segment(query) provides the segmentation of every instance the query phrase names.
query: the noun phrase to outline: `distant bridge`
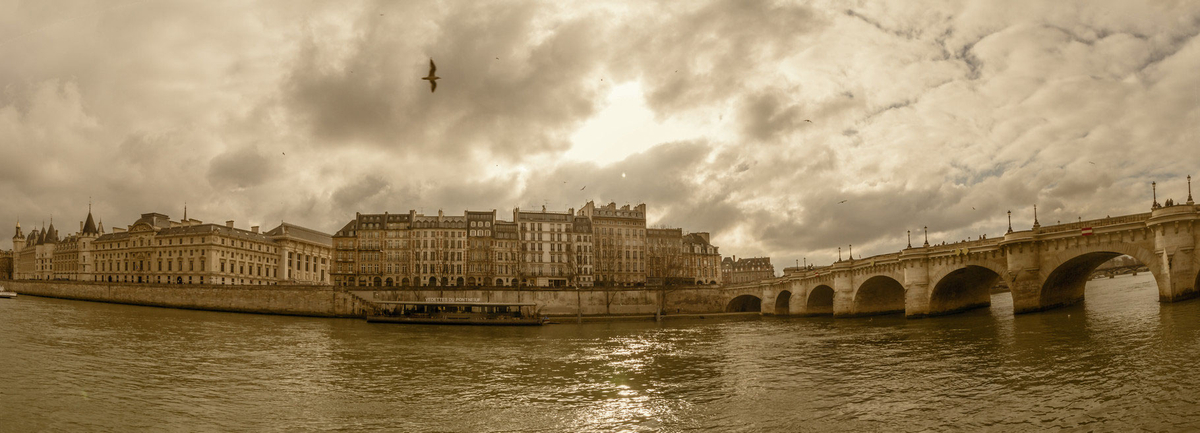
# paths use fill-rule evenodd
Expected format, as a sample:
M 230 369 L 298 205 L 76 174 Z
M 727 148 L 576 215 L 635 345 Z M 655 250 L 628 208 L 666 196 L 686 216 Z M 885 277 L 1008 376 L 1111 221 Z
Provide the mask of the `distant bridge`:
M 800 270 L 778 278 L 723 288 L 728 312 L 758 309 L 766 314 L 857 316 L 903 312 L 908 318 L 949 314 L 990 305 L 990 289 L 1002 281 L 1011 289 L 1015 313 L 1035 312 L 1081 302 L 1086 281 L 1100 264 L 1123 254 L 1134 257 L 1147 267 L 1157 282 L 1160 302 L 1174 302 L 1196 296 L 1200 280 L 1200 254 L 1193 248 L 1200 240 L 1197 233 L 1200 208 L 1189 199 L 1188 204 L 1155 208 L 1152 212 L 1042 227 L 1035 224 L 1032 230 L 1010 232 L 1001 238 L 907 248 L 899 252 L 858 259 L 843 260 L 826 267 Z

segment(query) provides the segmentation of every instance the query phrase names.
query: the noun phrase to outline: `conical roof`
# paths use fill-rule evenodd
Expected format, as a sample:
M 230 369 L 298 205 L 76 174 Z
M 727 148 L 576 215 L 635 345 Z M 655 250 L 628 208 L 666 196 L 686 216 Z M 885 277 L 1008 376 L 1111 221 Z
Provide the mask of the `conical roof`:
M 89 210 L 82 232 L 83 235 L 94 235 L 99 233 L 95 224 L 90 210 Z
M 24 237 L 21 226 L 20 227 L 19 219 L 16 224 L 15 231 L 14 239 L 23 239 Z
M 57 243 L 59 241 L 57 231 L 54 227 L 52 221 L 45 234 L 44 241 L 46 243 Z

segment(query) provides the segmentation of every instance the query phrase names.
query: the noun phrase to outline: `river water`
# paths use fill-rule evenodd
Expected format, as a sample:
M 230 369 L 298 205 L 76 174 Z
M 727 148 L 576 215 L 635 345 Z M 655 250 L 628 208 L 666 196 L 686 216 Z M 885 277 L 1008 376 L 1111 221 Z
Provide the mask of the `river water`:
M 0 302 L 0 431 L 294 431 L 298 430 L 481 431 L 924 431 L 928 430 L 1025 431 L 1033 429 L 1182 431 L 1200 428 L 1200 348 L 1200 300 L 1160 305 L 1151 275 L 1090 281 L 1084 303 L 1063 309 L 1014 317 L 1008 293 L 994 294 L 992 308 L 939 318 L 907 320 L 899 316 L 850 319 L 812 318 L 765 318 L 761 320 L 564 324 L 533 328 L 491 328 L 368 324 L 359 320 L 303 318 L 164 309 L 28 297 Z

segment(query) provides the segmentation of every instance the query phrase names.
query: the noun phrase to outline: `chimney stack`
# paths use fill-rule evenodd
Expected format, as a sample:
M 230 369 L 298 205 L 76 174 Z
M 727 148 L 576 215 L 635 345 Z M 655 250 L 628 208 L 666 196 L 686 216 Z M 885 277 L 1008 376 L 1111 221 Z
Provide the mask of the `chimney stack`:
M 226 226 L 229 228 L 233 228 L 234 226 L 234 220 L 229 220 L 227 221 L 226 222 Z
M 260 226 L 252 226 L 251 229 L 252 232 L 255 233 L 259 233 L 259 230 Z

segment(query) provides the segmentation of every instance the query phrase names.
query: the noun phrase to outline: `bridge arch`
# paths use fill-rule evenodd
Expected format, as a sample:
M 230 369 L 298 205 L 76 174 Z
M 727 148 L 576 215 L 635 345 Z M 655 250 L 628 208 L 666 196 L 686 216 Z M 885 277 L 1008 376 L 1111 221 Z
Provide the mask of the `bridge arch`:
M 822 284 L 811 289 L 808 294 L 805 313 L 809 315 L 832 315 L 833 311 L 834 289 L 828 285 Z
M 1134 244 L 1122 243 L 1108 243 L 1089 248 L 1074 248 L 1061 252 L 1046 263 L 1051 270 L 1043 282 L 1040 293 L 1040 305 L 1042 309 L 1070 305 L 1083 300 L 1085 287 L 1093 272 L 1102 264 L 1120 255 L 1129 255 L 1145 265 L 1156 280 L 1160 295 L 1164 292 L 1164 285 L 1168 281 L 1162 276 L 1160 263 L 1151 252 Z
M 884 275 L 876 275 L 863 282 L 855 292 L 852 311 L 854 315 L 877 315 L 895 313 L 903 313 L 905 309 L 905 288 L 897 279 Z
M 759 297 L 752 295 L 745 294 L 743 295 L 737 296 L 730 300 L 725 309 L 726 312 L 761 312 L 762 301 Z
M 948 271 L 943 275 L 934 280 L 933 288 L 930 292 L 929 307 L 928 315 L 945 315 L 977 308 L 990 307 L 991 290 L 1002 278 L 1002 273 L 990 267 L 972 264 Z
M 788 290 L 782 290 L 776 297 L 774 311 L 774 315 L 786 315 L 790 314 L 790 303 L 792 295 L 792 292 Z

